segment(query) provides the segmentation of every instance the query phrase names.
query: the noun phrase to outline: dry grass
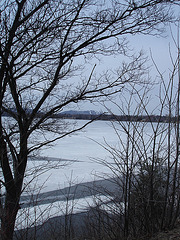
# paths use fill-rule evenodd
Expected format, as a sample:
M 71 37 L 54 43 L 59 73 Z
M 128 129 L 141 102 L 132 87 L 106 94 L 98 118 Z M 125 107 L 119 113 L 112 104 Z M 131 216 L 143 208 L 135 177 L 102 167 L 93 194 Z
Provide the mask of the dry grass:
M 162 232 L 160 233 L 156 236 L 150 239 L 151 240 L 180 240 L 180 222 L 178 222 L 175 228 L 169 231 Z

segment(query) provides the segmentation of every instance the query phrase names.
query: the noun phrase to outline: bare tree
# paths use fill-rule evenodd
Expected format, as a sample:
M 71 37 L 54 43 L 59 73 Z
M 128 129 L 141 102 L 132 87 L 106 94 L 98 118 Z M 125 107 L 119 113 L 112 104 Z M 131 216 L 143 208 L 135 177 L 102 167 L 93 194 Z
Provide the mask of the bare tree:
M 122 85 L 129 81 L 136 81 L 134 72 L 137 68 L 141 69 L 141 59 L 133 59 L 135 69 L 124 69 L 116 79 L 101 77 L 97 80 L 93 76 L 94 68 L 91 72 L 89 78 L 81 79 L 79 74 L 84 64 L 88 61 L 88 57 L 93 57 L 99 54 L 108 55 L 118 53 L 126 53 L 126 43 L 124 39 L 125 35 L 138 33 L 149 34 L 156 34 L 162 30 L 159 25 L 172 19 L 170 8 L 170 3 L 176 3 L 176 1 L 106 1 L 80 0 L 55 1 L 47 0 L 5 0 L 0 2 L 0 110 L 1 114 L 0 123 L 0 158 L 3 177 L 0 182 L 5 189 L 5 200 L 1 202 L 1 231 L 2 239 L 12 239 L 16 216 L 19 208 L 19 204 L 26 167 L 29 154 L 47 144 L 70 133 L 62 130 L 61 125 L 54 124 L 54 119 L 49 118 L 54 114 L 60 112 L 63 108 L 72 104 L 87 100 L 92 100 L 114 94 L 120 90 Z M 53 140 L 39 137 L 34 145 L 32 140 L 35 133 L 43 132 L 43 130 L 51 131 L 56 134 Z M 7 121 L 3 118 L 3 114 L 11 116 L 11 121 Z
M 107 144 L 101 145 L 110 153 L 110 158 L 97 160 L 102 164 L 108 167 L 111 171 L 111 182 L 114 177 L 114 182 L 117 187 L 115 191 L 107 191 L 106 196 L 112 199 L 111 204 L 111 208 L 108 213 L 104 213 L 102 208 L 97 210 L 106 225 L 106 235 L 114 236 L 118 239 L 147 239 L 157 232 L 166 229 L 170 229 L 174 227 L 180 214 L 180 196 L 179 192 L 180 184 L 179 140 L 179 98 L 180 94 L 179 61 L 179 25 L 178 28 L 178 40 L 174 41 L 178 56 L 174 57 L 170 48 L 171 66 L 168 72 L 162 74 L 154 61 L 154 64 L 158 73 L 159 81 L 157 88 L 159 85 L 159 96 L 156 100 L 156 108 L 150 110 L 148 107 L 151 90 L 149 83 L 146 88 L 140 88 L 135 84 L 131 84 L 131 88 L 129 92 L 129 96 L 125 95 L 121 105 L 114 102 L 118 110 L 123 116 L 134 116 L 133 121 L 123 121 L 117 117 L 116 121 L 112 121 L 113 128 L 119 139 L 119 145 L 115 147 Z M 108 205 L 104 201 L 105 211 Z M 120 210 L 115 212 L 116 208 Z

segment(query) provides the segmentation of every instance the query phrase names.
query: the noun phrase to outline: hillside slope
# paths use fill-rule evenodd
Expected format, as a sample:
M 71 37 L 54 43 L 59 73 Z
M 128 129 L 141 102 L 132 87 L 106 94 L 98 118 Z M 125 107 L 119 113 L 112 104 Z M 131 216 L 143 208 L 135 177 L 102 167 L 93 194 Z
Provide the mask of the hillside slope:
M 178 223 L 174 229 L 172 230 L 159 233 L 158 235 L 150 239 L 151 240 L 180 240 L 180 222 L 178 222 Z

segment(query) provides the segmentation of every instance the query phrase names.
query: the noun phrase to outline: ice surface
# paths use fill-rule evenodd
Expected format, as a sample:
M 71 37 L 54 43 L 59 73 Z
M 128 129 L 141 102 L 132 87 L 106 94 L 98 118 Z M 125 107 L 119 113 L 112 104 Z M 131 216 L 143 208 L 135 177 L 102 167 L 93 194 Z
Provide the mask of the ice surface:
M 111 123 L 106 121 L 97 121 L 89 125 L 82 131 L 71 136 L 67 136 L 59 140 L 51 148 L 43 149 L 38 157 L 30 157 L 28 163 L 24 185 L 23 196 L 30 196 L 36 194 L 45 193 L 61 189 L 81 183 L 90 182 L 100 179 L 105 174 L 106 178 L 111 177 L 111 170 L 104 165 L 99 163 L 97 159 L 112 161 L 110 157 L 110 153 L 103 147 L 107 144 L 114 147 L 118 147 L 118 137 L 111 125 Z M 19 212 L 16 227 L 21 228 L 28 226 L 31 226 L 34 222 L 39 224 L 50 217 L 62 215 L 68 201 L 60 200 L 52 202 L 53 197 L 49 196 L 49 203 L 23 208 Z M 85 209 L 94 202 L 91 196 L 84 198 L 69 200 L 69 208 L 75 212 L 81 211 Z M 152 130 L 148 127 L 145 132 L 147 136 L 152 136 Z M 126 136 L 123 132 L 119 131 L 120 136 L 123 141 L 126 142 Z M 80 126 L 86 122 L 83 120 L 78 120 L 78 126 Z M 121 128 L 118 124 L 117 128 Z
M 45 204 L 27 208 L 24 208 L 19 210 L 16 222 L 16 229 L 21 229 L 29 227 L 33 227 L 39 225 L 43 223 L 47 220 L 52 217 L 63 216 L 61 215 L 76 213 L 80 212 L 87 211 L 90 206 L 92 207 L 96 205 L 96 200 L 92 197 L 87 197 L 85 198 L 77 199 L 66 201 L 57 201 L 50 204 Z M 108 200 L 108 198 L 104 196 L 99 195 L 98 198 L 100 202 L 104 202 L 104 201 Z
M 83 131 L 79 132 L 74 135 L 66 137 L 57 141 L 53 147 L 49 149 L 43 149 L 41 152 L 40 157 L 30 157 L 28 163 L 24 185 L 23 196 L 30 196 L 36 194 L 44 193 L 55 190 L 75 185 L 76 184 L 86 182 L 90 182 L 101 178 L 101 174 L 104 173 L 110 174 L 110 170 L 106 167 L 96 162 L 96 159 L 101 158 L 101 159 L 108 158 L 108 153 L 101 145 L 105 144 L 105 140 L 109 144 L 115 146 L 117 143 L 118 139 L 109 122 L 103 121 L 97 121 L 86 127 Z M 33 226 L 33 224 L 40 224 L 50 217 L 57 216 L 65 214 L 63 209 L 66 209 L 67 201 L 56 201 L 51 204 L 51 197 L 49 197 L 49 203 L 47 204 L 37 205 L 33 207 L 21 208 L 18 214 L 16 225 L 18 229 Z M 78 212 L 87 209 L 88 206 L 93 204 L 93 200 L 91 196 L 86 198 L 69 200 L 69 209 L 74 212 Z M 79 127 L 86 122 L 82 120 L 77 122 Z
M 109 170 L 104 166 L 95 161 L 99 158 L 104 159 L 108 157 L 108 152 L 101 146 L 98 144 L 105 144 L 105 141 L 112 145 L 117 145 L 117 137 L 111 126 L 109 122 L 103 121 L 97 121 L 86 127 L 83 131 L 71 136 L 67 136 L 57 141 L 55 145 L 50 149 L 42 150 L 41 154 L 42 158 L 38 159 L 34 158 L 29 160 L 27 170 L 27 176 L 25 181 L 25 185 L 34 178 L 35 185 L 34 183 L 33 187 L 31 182 L 31 188 L 34 192 L 34 190 L 48 191 L 57 189 L 69 186 L 70 183 L 73 184 L 90 181 L 97 179 L 99 174 L 109 172 Z M 81 126 L 86 121 L 78 121 L 78 125 Z M 43 173 L 38 176 L 39 172 L 37 169 L 41 170 Z M 46 157 L 43 161 L 43 156 Z

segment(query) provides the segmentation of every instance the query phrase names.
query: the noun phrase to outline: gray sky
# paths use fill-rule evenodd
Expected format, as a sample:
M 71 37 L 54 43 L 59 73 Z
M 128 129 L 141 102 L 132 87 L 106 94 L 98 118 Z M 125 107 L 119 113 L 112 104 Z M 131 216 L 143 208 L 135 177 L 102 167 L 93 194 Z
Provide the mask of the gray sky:
M 176 57 L 177 50 L 175 46 L 171 34 L 172 32 L 176 41 L 177 37 L 177 26 L 171 26 L 171 30 L 169 26 L 167 28 L 165 33 L 166 37 L 160 37 L 144 35 L 137 35 L 128 37 L 130 47 L 134 49 L 134 52 L 138 53 L 142 49 L 149 58 L 149 60 L 147 63 L 149 66 L 152 65 L 150 72 L 150 76 L 152 79 L 152 81 L 155 80 L 158 74 L 154 67 L 150 55 L 151 51 L 153 59 L 157 65 L 161 73 L 163 73 L 167 82 L 169 74 L 169 69 L 173 68 L 170 57 L 170 50 L 171 48 L 171 53 L 174 58 Z M 99 73 L 105 70 L 109 69 L 118 68 L 121 64 L 125 57 L 121 55 L 117 56 L 102 57 L 100 62 L 96 59 L 92 59 L 92 67 L 95 62 L 97 64 L 96 68 L 96 72 Z M 155 88 L 151 92 L 150 103 L 149 101 L 148 111 L 152 111 L 158 104 L 158 100 L 157 95 L 159 95 L 159 88 L 157 84 L 152 87 Z M 103 107 L 98 104 L 93 105 L 89 103 L 83 104 L 76 110 L 95 110 L 97 111 L 102 110 L 103 112 Z M 118 115 L 119 111 L 113 104 L 109 103 L 108 102 L 108 107 Z M 118 97 L 116 103 L 121 103 L 121 101 Z M 158 109 L 156 109 L 155 114 L 158 114 Z M 91 67 L 87 72 L 90 71 Z M 128 98 L 128 94 L 126 93 Z M 135 107 L 136 103 L 134 106 Z

